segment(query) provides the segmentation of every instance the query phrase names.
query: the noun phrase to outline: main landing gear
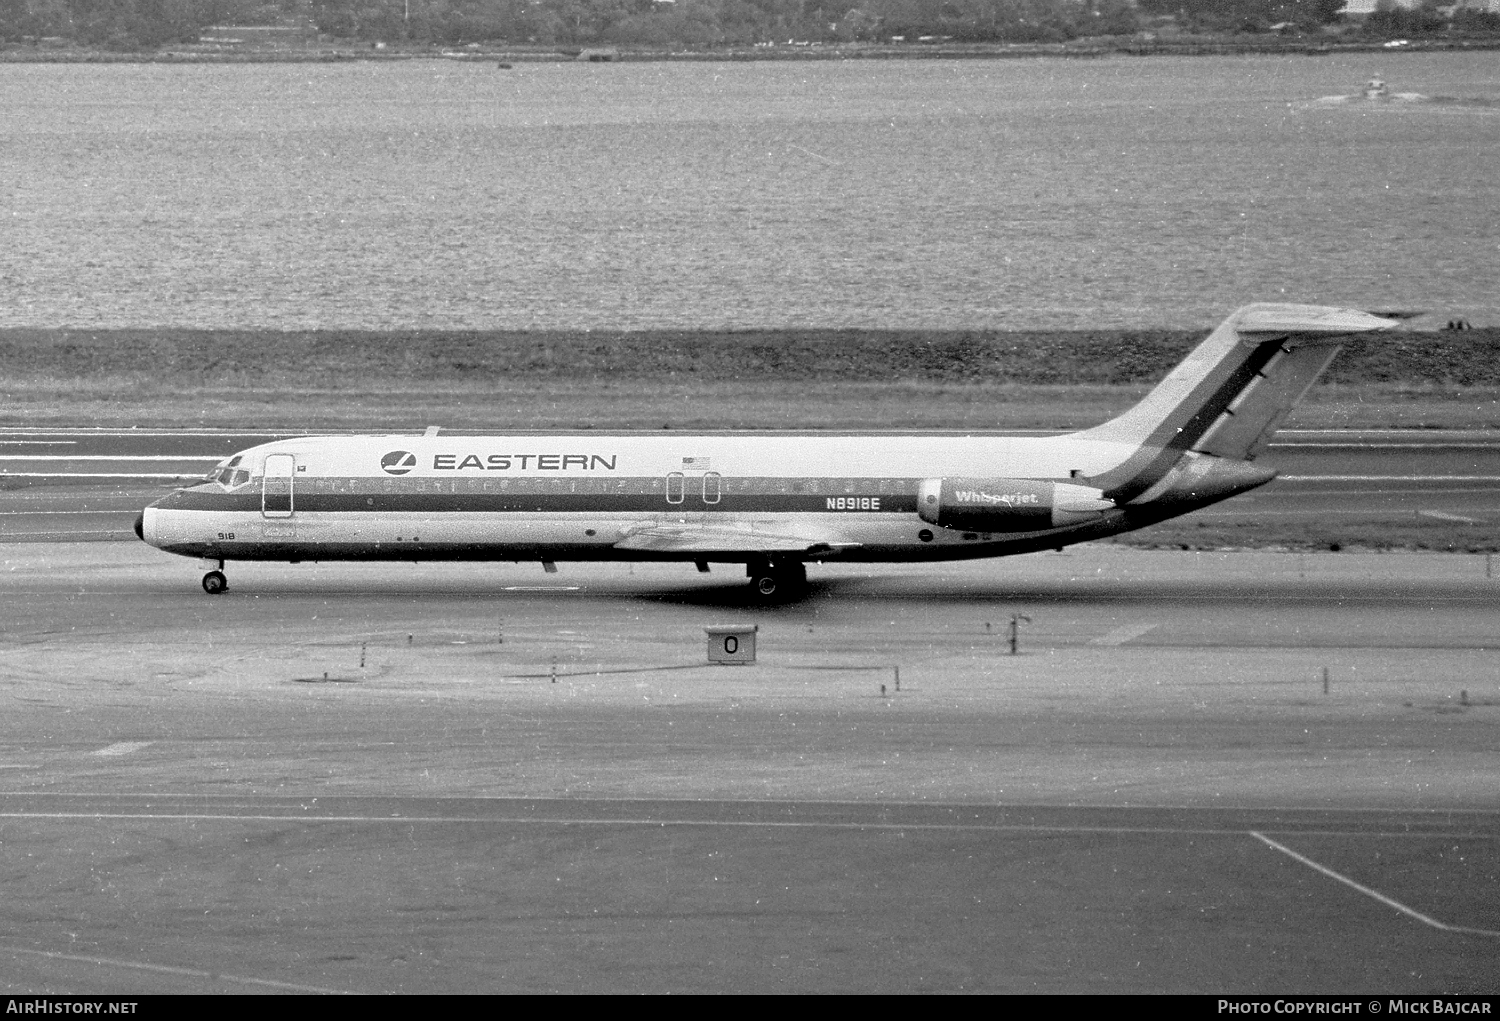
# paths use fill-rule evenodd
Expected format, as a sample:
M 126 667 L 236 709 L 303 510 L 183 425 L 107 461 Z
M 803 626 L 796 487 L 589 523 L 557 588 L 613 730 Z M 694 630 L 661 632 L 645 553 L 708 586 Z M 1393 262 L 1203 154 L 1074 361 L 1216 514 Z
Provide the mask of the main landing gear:
M 805 565 L 801 561 L 752 563 L 746 565 L 754 601 L 767 605 L 794 600 L 805 594 L 807 578 Z
M 227 579 L 222 570 L 224 564 L 222 560 L 217 562 L 217 568 L 206 573 L 202 580 L 202 586 L 205 592 L 210 595 L 219 595 L 228 589 Z

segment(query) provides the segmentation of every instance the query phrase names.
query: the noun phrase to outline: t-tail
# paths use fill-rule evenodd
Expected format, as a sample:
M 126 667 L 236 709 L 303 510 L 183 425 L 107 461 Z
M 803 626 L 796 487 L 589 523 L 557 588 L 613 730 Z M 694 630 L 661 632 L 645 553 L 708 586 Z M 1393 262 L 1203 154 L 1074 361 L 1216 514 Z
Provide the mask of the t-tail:
M 1155 516 L 1170 516 L 1264 484 L 1275 477 L 1275 472 L 1250 463 L 1263 451 L 1282 421 L 1336 356 L 1343 341 L 1353 335 L 1396 327 L 1400 318 L 1341 308 L 1258 302 L 1241 308 L 1223 322 L 1138 404 L 1112 420 L 1078 434 L 1078 438 L 1127 445 L 1137 449 L 1122 464 L 1086 480 L 1118 506 L 1152 507 Z

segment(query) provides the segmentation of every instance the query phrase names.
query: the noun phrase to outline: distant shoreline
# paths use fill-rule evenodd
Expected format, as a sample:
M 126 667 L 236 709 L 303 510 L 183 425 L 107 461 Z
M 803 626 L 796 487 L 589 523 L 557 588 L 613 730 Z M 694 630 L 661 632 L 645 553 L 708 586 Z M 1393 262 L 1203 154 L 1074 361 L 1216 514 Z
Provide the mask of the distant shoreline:
M 0 63 L 24 64 L 31 63 L 304 63 L 391 62 L 432 59 L 477 63 L 661 62 L 761 62 L 768 61 L 1008 59 L 1045 57 L 1094 58 L 1117 56 L 1209 56 L 1288 55 L 1322 56 L 1351 53 L 1478 52 L 1500 50 L 1500 39 L 1414 40 L 1400 50 L 1387 49 L 1382 41 L 1320 41 L 1254 37 L 1227 39 L 1194 36 L 1171 39 L 1143 40 L 1135 38 L 1042 44 L 859 44 L 787 45 L 696 50 L 674 50 L 605 46 L 583 47 L 494 46 L 471 51 L 350 45 L 300 49 L 166 49 L 159 51 L 117 51 L 27 47 L 0 50 Z

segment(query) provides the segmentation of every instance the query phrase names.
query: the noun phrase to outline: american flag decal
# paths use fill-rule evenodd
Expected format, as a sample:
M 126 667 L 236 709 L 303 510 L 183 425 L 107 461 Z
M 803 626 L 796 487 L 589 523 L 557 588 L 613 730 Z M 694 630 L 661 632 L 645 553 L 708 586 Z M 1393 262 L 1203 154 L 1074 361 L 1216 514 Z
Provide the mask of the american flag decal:
M 684 457 L 682 464 L 684 470 L 709 470 L 711 465 L 711 458 L 705 457 Z

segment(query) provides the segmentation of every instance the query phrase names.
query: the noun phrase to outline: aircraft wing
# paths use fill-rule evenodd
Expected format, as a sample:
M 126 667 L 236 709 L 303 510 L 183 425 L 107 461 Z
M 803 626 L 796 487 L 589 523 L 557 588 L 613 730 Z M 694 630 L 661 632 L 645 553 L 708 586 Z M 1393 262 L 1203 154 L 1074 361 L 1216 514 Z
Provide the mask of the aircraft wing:
M 825 537 L 764 532 L 747 526 L 675 523 L 671 524 L 648 524 L 630 530 L 626 537 L 614 544 L 617 549 L 659 553 L 722 553 L 741 554 L 798 553 L 812 555 L 824 555 L 859 546 L 859 543 L 833 540 Z

